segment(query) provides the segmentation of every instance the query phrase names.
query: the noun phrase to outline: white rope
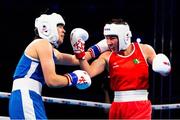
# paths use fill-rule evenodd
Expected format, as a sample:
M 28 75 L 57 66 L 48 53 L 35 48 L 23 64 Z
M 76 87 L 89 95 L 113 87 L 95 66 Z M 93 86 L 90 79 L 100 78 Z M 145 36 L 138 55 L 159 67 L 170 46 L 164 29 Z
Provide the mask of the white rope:
M 51 103 L 65 104 L 70 105 L 76 105 L 83 106 L 94 107 L 108 109 L 110 108 L 111 104 L 98 102 L 86 101 L 79 100 L 69 99 L 60 98 L 46 97 L 42 96 L 44 97 L 42 97 L 44 102 Z M 177 104 L 166 104 L 156 105 L 152 105 L 152 109 L 157 110 L 173 109 L 180 109 L 180 103 L 175 103 Z M 10 93 L 4 92 L 0 92 L 0 98 L 8 98 L 10 97 Z
M 174 109 L 180 109 L 180 103 L 175 103 L 177 104 L 166 104 L 156 105 L 152 105 L 152 109 L 157 110 L 161 110 Z
M 0 120 L 10 120 L 10 118 L 6 116 L 0 116 Z
M 51 103 L 65 104 L 72 105 L 86 106 L 91 107 L 96 107 L 100 108 L 109 109 L 109 108 L 111 104 L 105 103 L 96 102 L 86 101 L 79 100 L 69 99 L 60 98 L 46 97 L 42 96 L 44 97 L 42 97 L 44 102 Z M 10 93 L 4 92 L 0 92 L 0 98 L 8 98 L 10 97 Z

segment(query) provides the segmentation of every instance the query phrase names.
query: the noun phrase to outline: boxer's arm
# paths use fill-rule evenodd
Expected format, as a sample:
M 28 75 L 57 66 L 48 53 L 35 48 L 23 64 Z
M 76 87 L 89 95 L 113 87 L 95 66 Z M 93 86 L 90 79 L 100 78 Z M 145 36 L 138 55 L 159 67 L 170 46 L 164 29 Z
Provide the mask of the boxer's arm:
M 54 51 L 56 55 L 57 60 L 56 63 L 58 65 L 67 65 L 74 66 L 79 65 L 79 59 L 77 59 L 75 55 L 70 54 L 66 53 L 62 53 L 55 49 L 54 50 Z M 90 53 L 91 52 L 85 52 L 85 58 L 87 61 L 91 59 L 92 59 L 92 57 Z
M 80 61 L 80 65 L 81 69 L 87 71 L 90 76 L 90 77 L 94 77 L 99 74 L 103 72 L 105 70 L 106 62 L 105 58 L 105 54 L 102 54 L 90 64 L 88 63 L 86 59 L 81 59 Z
M 152 46 L 151 46 L 147 44 L 140 44 L 142 48 L 145 58 L 149 64 L 152 64 L 152 62 L 154 58 L 156 55 L 156 53 Z
M 144 44 L 143 47 L 143 53 L 145 53 L 145 57 L 147 58 L 148 63 L 152 64 L 152 68 L 154 72 L 158 72 L 159 73 L 163 76 L 166 76 L 170 73 L 171 69 L 171 65 L 169 60 L 167 56 L 166 55 L 161 53 L 156 55 L 155 51 L 150 45 Z

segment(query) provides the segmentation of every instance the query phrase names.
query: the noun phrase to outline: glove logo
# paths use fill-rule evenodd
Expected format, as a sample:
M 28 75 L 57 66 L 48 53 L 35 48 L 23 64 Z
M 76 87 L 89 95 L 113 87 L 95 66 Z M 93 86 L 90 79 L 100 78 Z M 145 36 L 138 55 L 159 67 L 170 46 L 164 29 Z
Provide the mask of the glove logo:
M 163 64 L 170 66 L 170 63 L 168 62 L 163 62 Z
M 82 84 L 87 82 L 84 81 L 86 81 L 82 75 L 80 79 L 79 78 L 79 83 L 83 83 Z
M 81 40 L 82 39 L 78 39 L 78 41 L 72 46 L 74 47 L 78 50 L 82 51 L 80 52 L 84 51 L 84 45 Z
M 91 83 L 88 81 L 87 82 L 87 78 L 86 80 L 82 75 L 79 79 L 77 84 L 76 87 L 81 90 L 85 89 L 89 87 Z

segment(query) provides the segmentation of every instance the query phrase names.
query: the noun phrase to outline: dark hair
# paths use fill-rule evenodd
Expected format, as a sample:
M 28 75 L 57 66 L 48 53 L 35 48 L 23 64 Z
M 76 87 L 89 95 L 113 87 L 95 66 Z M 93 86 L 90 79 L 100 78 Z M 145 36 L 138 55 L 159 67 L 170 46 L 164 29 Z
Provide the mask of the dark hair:
M 34 38 L 36 39 L 41 38 L 38 33 L 38 29 L 36 27 L 34 30 L 35 37 Z
M 108 22 L 106 23 L 110 24 L 114 23 L 115 24 L 122 24 L 127 25 L 128 23 L 121 18 L 116 19 L 114 18 L 112 19 Z

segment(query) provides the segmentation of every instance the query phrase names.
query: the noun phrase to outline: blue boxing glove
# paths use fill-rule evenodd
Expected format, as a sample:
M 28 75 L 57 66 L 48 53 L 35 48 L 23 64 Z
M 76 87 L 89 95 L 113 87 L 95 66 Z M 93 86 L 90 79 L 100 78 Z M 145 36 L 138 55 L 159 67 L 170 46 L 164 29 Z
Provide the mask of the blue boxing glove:
M 107 41 L 108 40 L 104 39 L 102 40 L 96 44 L 90 47 L 88 50 L 91 54 L 92 57 L 95 58 L 105 51 L 109 50 L 108 43 L 107 45 Z
M 80 90 L 86 89 L 86 88 L 90 87 L 91 83 L 91 79 L 87 72 L 82 70 L 76 70 L 72 72 L 65 75 L 68 77 L 69 85 L 69 86 L 73 86 L 72 85 L 79 89 Z

